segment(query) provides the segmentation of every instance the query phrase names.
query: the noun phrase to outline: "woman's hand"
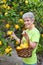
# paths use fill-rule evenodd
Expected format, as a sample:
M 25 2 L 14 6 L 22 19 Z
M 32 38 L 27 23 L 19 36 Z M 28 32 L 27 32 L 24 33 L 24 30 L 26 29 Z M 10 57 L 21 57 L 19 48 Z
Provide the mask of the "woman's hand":
M 14 32 L 13 32 L 11 36 L 18 42 L 20 43 L 20 39 L 16 36 Z
M 13 36 L 11 37 L 15 39 L 16 36 L 14 32 L 13 32 L 11 36 Z
M 29 40 L 29 39 L 28 35 L 25 30 L 24 30 L 22 34 L 25 38 L 28 42 Z

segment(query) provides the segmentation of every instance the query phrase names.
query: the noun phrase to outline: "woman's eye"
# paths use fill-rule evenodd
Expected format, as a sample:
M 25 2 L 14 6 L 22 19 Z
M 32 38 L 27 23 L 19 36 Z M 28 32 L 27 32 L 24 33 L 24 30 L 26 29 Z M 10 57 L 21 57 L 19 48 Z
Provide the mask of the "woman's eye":
M 25 22 L 29 22 L 29 20 L 24 20 Z
M 28 19 L 27 21 L 29 21 Z

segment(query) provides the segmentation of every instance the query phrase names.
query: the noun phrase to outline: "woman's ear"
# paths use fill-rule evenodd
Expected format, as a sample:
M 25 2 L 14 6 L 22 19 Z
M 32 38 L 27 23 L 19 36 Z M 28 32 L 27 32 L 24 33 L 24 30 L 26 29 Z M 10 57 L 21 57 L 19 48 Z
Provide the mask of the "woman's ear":
M 35 19 L 36 18 L 32 18 L 31 20 L 34 24 Z
M 35 18 L 32 18 L 33 21 L 35 21 Z

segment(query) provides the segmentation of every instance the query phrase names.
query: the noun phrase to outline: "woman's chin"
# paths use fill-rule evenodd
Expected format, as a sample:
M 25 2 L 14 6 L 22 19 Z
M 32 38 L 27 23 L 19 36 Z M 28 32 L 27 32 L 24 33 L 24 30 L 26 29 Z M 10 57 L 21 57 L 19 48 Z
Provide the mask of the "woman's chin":
M 25 29 L 28 29 L 30 27 L 25 27 Z
M 30 28 L 30 25 L 25 25 L 25 28 L 28 29 Z

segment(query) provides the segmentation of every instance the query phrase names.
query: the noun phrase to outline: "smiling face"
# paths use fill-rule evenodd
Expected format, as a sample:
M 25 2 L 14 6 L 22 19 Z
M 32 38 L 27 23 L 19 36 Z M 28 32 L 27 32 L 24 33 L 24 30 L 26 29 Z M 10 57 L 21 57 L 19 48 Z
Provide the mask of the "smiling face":
M 25 28 L 29 29 L 32 25 L 34 21 L 31 19 L 27 17 L 25 19 L 24 17 L 24 22 Z

